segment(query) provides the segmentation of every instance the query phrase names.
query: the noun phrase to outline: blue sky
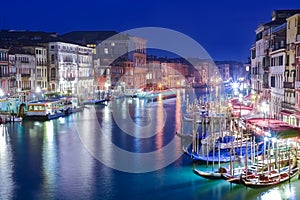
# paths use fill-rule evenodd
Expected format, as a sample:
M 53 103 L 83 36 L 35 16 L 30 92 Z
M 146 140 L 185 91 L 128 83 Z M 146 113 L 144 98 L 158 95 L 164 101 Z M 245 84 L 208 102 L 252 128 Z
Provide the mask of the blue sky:
M 165 0 L 156 0 L 146 1 L 142 0 L 122 1 L 107 1 L 95 0 L 83 1 L 75 0 L 71 1 L 61 0 L 41 1 L 35 0 L 25 1 L 21 0 L 11 1 L 1 1 L 0 28 L 4 29 L 46 31 L 61 33 L 78 30 L 109 30 L 124 31 L 130 29 L 150 26 L 167 28 L 175 30 L 187 35 L 194 39 L 205 48 L 214 60 L 233 60 L 245 62 L 249 55 L 249 50 L 255 38 L 254 31 L 260 23 L 270 21 L 271 17 L 272 11 L 276 9 L 300 9 L 300 0 L 248 0 L 244 1 L 230 0 L 209 1 L 193 0 L 182 1 L 178 0 L 169 1 Z

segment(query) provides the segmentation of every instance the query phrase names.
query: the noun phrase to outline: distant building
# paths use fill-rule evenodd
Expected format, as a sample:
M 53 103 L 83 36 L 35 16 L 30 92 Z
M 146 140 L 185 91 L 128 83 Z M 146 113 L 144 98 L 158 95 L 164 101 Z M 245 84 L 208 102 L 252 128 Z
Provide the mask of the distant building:
M 9 58 L 8 49 L 0 49 L 0 83 L 1 84 L 0 87 L 3 90 L 4 94 L 10 93 L 10 80 L 9 63 Z
M 168 87 L 168 88 L 185 87 L 187 83 L 186 79 L 188 75 L 188 67 L 186 64 L 178 62 L 163 62 L 162 64 L 161 62 L 162 76 L 162 85 Z
M 74 44 L 61 42 L 50 42 L 49 45 L 49 81 L 50 87 L 49 91 L 66 93 L 73 94 L 78 94 L 79 98 L 84 98 L 91 97 L 94 92 L 93 62 L 92 57 L 92 49 Z
M 9 51 L 9 61 L 11 73 L 12 78 L 10 82 L 11 87 L 10 88 L 10 92 L 12 95 L 16 95 L 21 96 L 23 101 L 27 101 L 34 100 L 33 92 L 34 92 L 36 88 L 35 81 L 36 63 L 36 59 L 34 54 L 25 50 L 21 48 L 11 48 Z
M 125 74 L 127 72 L 120 71 L 120 69 L 113 69 L 114 67 L 119 66 L 124 66 L 126 63 L 131 62 L 133 63 L 132 79 L 133 81 L 131 88 L 127 85 L 123 87 L 130 89 L 135 89 L 140 88 L 146 86 L 146 76 L 147 72 L 146 61 L 146 41 L 145 39 L 125 34 L 118 34 L 104 41 L 97 45 L 96 56 L 97 59 L 100 59 L 100 69 L 97 71 L 107 71 L 104 69 L 110 69 L 110 77 L 116 77 L 119 75 L 113 73 L 121 73 Z M 106 83 L 114 89 L 118 84 L 122 84 L 116 79 L 110 79 L 112 83 Z M 99 76 L 102 74 L 96 74 Z
M 42 46 L 36 46 L 38 45 L 34 46 L 23 46 L 22 49 L 23 49 L 31 54 L 35 56 L 35 62 L 36 60 L 35 67 L 35 73 L 34 71 L 35 77 L 35 82 L 34 86 L 36 90 L 37 87 L 40 87 L 43 91 L 47 91 L 48 89 L 48 59 L 47 48 L 46 48 Z
M 83 46 L 85 46 L 93 49 L 93 54 L 96 54 L 96 46 L 102 42 L 103 41 L 119 33 L 115 31 L 70 31 L 72 32 L 65 33 L 60 35 L 60 37 L 71 43 L 76 44 Z

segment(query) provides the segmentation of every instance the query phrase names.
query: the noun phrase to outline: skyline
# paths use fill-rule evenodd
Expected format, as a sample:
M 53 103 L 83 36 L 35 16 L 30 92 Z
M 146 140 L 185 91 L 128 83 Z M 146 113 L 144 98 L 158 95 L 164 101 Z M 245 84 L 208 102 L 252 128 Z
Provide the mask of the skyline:
M 246 62 L 250 54 L 250 49 L 255 40 L 255 30 L 259 24 L 271 21 L 272 10 L 291 9 L 299 9 L 300 7 L 298 0 L 292 0 L 288 2 L 270 0 L 261 2 L 257 0 L 247 3 L 243 1 L 239 2 L 233 0 L 225 1 L 209 1 L 201 3 L 194 0 L 187 4 L 178 0 L 170 2 L 161 2 L 157 0 L 149 2 L 133 0 L 129 2 L 121 1 L 108 2 L 92 1 L 88 4 L 83 4 L 77 0 L 70 2 L 54 0 L 48 5 L 41 5 L 39 1 L 35 0 L 28 2 L 18 1 L 6 1 L 1 4 L 2 9 L 2 13 L 0 17 L 0 29 L 23 30 L 53 32 L 61 34 L 73 31 L 112 30 L 120 32 L 135 28 L 146 27 L 159 27 L 171 29 L 182 33 L 197 41 L 209 53 L 213 60 L 230 60 L 242 62 Z

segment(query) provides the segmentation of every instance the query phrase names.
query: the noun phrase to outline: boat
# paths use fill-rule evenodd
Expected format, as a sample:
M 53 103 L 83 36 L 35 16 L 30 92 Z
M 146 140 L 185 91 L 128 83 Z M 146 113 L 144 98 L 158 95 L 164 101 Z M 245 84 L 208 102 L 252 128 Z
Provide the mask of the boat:
M 254 164 L 251 165 L 247 167 L 240 167 L 234 168 L 233 172 L 222 173 L 222 175 L 221 175 L 223 179 L 230 183 L 238 184 L 242 184 L 241 177 L 241 176 L 246 175 L 249 177 L 258 172 L 263 170 L 263 168 L 254 163 Z
M 241 180 L 242 184 L 248 187 L 253 188 L 262 188 L 279 185 L 280 184 L 290 180 L 291 179 L 299 173 L 299 169 L 298 167 L 290 168 L 288 167 L 284 169 L 286 170 L 282 170 L 278 172 L 275 170 L 268 172 L 257 174 L 255 174 L 251 176 L 241 176 Z
M 71 106 L 70 113 L 74 113 L 83 111 L 83 105 L 82 107 L 79 103 L 78 97 L 74 96 L 68 96 L 70 97 L 66 97 L 67 101 L 71 102 Z
M 14 116 L 6 116 L 5 122 L 20 122 L 24 119 L 22 117 Z
M 222 173 L 224 173 L 228 171 L 224 168 L 221 167 L 217 170 L 219 171 L 215 171 L 207 172 L 196 169 L 193 169 L 194 174 L 195 174 L 204 178 L 212 180 L 217 180 L 222 179 Z
M 35 101 L 27 103 L 27 108 L 28 108 L 25 114 L 24 119 L 31 119 L 45 121 L 45 120 L 49 120 L 57 118 L 64 116 L 64 113 L 61 109 L 62 101 L 60 100 L 48 100 L 50 99 L 46 100 Z
M 239 158 L 235 155 L 231 155 L 230 151 L 229 149 L 221 150 L 219 155 L 218 151 L 215 151 L 213 155 L 212 151 L 209 152 L 209 155 L 202 155 L 195 153 L 197 152 L 192 152 L 188 150 L 186 149 L 188 148 L 184 148 L 183 150 L 186 155 L 190 157 L 193 161 L 206 162 L 210 163 L 215 162 L 219 162 L 223 163 L 230 162 L 230 160 L 236 160 Z
M 138 93 L 136 89 L 126 89 L 125 92 L 124 96 L 126 97 L 133 98 L 137 98 L 138 97 Z
M 175 133 L 178 137 L 183 138 L 187 138 L 192 139 L 193 137 L 193 135 L 188 133 L 184 133 L 177 131 Z
M 184 153 L 187 155 L 194 161 L 206 162 L 210 163 L 219 161 L 223 163 L 242 159 L 245 157 L 251 158 L 257 156 L 262 155 L 264 151 L 264 143 L 262 142 L 257 142 L 254 147 L 254 145 L 251 146 L 248 142 L 247 144 L 243 143 L 242 142 L 243 146 L 239 146 L 237 142 L 235 146 L 229 145 L 223 148 L 217 143 L 215 143 L 213 148 L 216 148 L 209 151 L 209 152 L 205 154 L 201 154 L 196 152 L 192 152 L 191 149 L 187 148 L 183 148 Z M 200 148 L 203 145 L 210 145 L 211 143 L 209 139 L 209 136 L 205 138 L 201 138 L 201 134 L 197 138 L 201 140 Z M 188 137 L 193 138 L 192 134 L 185 134 L 184 136 Z M 183 136 L 183 134 L 181 134 L 177 136 Z M 231 143 L 233 142 L 229 142 L 229 144 Z M 232 153 L 231 151 L 232 148 Z
M 185 113 L 183 117 L 184 119 L 185 120 L 191 122 L 196 121 L 196 123 L 200 123 L 204 122 L 205 123 L 209 123 L 209 118 L 206 116 L 208 115 L 200 112 L 194 112 L 192 113 Z
M 85 99 L 87 100 L 83 100 L 81 104 L 84 105 L 108 105 L 106 104 L 108 100 L 106 99 Z
M 149 101 L 156 101 L 168 99 L 172 98 L 176 98 L 177 94 L 176 91 L 175 91 L 171 89 L 166 89 L 162 90 L 156 90 L 146 91 L 142 91 L 137 94 L 137 97 L 142 98 L 144 98 L 148 100 Z

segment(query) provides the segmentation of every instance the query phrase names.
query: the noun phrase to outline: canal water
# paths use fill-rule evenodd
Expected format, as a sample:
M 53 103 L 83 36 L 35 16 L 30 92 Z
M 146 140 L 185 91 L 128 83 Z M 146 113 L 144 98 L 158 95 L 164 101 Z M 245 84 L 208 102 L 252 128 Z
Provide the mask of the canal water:
M 20 123 L 9 124 L 0 127 L 0 199 L 153 199 L 226 199 L 230 200 L 251 199 L 300 199 L 300 181 L 296 177 L 289 182 L 275 187 L 263 189 L 252 189 L 239 185 L 232 185 L 222 180 L 213 181 L 204 179 L 197 176 L 192 172 L 193 166 L 202 169 L 211 169 L 211 166 L 202 165 L 193 163 L 186 155 L 182 155 L 180 138 L 175 135 L 175 131 L 181 129 L 181 120 L 185 107 L 187 94 L 180 97 L 162 101 L 148 102 L 142 99 L 117 99 L 111 102 L 106 106 L 90 106 L 85 108 L 83 112 L 73 114 L 67 117 L 44 122 L 24 121 Z M 184 128 L 189 129 L 185 123 Z

